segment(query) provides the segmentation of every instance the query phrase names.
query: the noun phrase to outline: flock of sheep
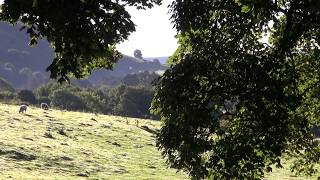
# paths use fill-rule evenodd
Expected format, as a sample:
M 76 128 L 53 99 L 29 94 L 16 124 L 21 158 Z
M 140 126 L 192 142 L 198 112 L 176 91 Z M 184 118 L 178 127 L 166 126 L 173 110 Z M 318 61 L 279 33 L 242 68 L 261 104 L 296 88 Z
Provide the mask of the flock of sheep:
M 20 106 L 19 113 L 26 112 L 28 105 L 26 104 L 24 104 Z M 40 105 L 41 109 L 48 110 L 49 109 L 49 105 L 46 103 L 41 103 Z

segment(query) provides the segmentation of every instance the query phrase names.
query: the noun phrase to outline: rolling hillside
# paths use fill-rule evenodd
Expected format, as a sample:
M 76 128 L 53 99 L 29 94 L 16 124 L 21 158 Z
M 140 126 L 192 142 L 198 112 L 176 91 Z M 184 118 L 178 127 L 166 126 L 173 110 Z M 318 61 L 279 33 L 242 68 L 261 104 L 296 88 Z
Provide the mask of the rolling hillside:
M 21 25 L 19 24 L 13 26 L 3 22 L 0 22 L 0 76 L 13 84 L 15 88 L 25 88 L 30 89 L 27 84 L 28 81 L 35 81 L 38 79 L 47 80 L 49 77 L 49 73 L 45 70 L 51 63 L 54 55 L 49 43 L 44 39 L 39 41 L 35 47 L 28 46 L 29 38 L 25 31 L 25 30 L 20 31 Z M 162 65 L 159 61 L 155 62 L 151 59 L 150 61 L 136 58 L 126 55 L 123 56 L 114 67 L 112 71 L 103 69 L 96 70 L 88 77 L 88 81 L 93 84 L 96 84 L 107 77 L 123 77 L 128 74 L 138 73 L 146 71 L 157 72 L 166 70 L 168 66 Z
M 160 126 L 160 122 L 156 121 L 147 120 L 78 112 L 71 112 L 56 110 L 45 111 L 35 107 L 30 107 L 26 113 L 18 113 L 19 106 L 0 104 L 0 179 L 116 179 L 151 179 L 168 180 L 189 179 L 186 175 L 173 169 L 169 169 L 166 165 L 155 145 L 155 133 Z M 317 179 L 320 173 L 316 174 L 312 177 L 298 177 L 292 174 L 289 168 L 291 159 L 284 159 L 284 169 L 274 169 L 265 179 L 272 180 L 287 179 L 294 180 L 298 179 L 302 180 Z
M 134 119 L 75 112 L 68 112 L 56 110 L 44 111 L 38 108 L 33 107 L 29 108 L 25 114 L 18 114 L 18 106 L 0 104 L 0 179 L 77 179 L 81 178 L 100 179 L 185 179 L 188 177 L 181 173 L 176 173 L 175 169 L 168 169 L 155 146 L 155 138 L 154 131 L 159 128 L 159 122 L 148 120 Z

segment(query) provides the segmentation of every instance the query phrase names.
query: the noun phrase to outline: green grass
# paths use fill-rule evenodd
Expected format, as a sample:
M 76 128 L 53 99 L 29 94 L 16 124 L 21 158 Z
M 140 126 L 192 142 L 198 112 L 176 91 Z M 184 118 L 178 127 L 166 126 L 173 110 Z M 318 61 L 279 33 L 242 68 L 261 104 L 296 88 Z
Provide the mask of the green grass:
M 285 167 L 280 169 L 278 168 L 273 168 L 273 171 L 266 176 L 266 179 L 271 180 L 315 180 L 320 179 L 320 172 L 317 172 L 317 173 L 312 176 L 310 176 L 306 177 L 301 175 L 299 176 L 295 175 L 290 169 L 290 164 L 292 161 L 293 160 L 288 157 L 282 159 L 282 165 Z M 320 170 L 319 166 L 317 166 L 319 170 L 320 171 Z
M 161 157 L 160 153 L 155 146 L 155 136 L 141 127 L 146 125 L 149 129 L 154 130 L 159 128 L 160 123 L 155 121 L 111 116 L 97 115 L 89 113 L 70 112 L 55 110 L 46 111 L 33 107 L 29 107 L 26 114 L 18 113 L 18 106 L 0 104 L 0 178 L 7 179 L 77 179 L 82 177 L 92 179 L 187 179 L 186 175 L 181 173 L 177 173 L 176 170 L 167 168 L 165 162 Z M 139 123 L 137 127 L 137 120 Z
M 186 175 L 173 169 L 169 169 L 166 164 L 160 153 L 155 146 L 155 135 L 151 132 L 160 128 L 160 122 L 156 121 L 113 116 L 99 115 L 89 113 L 71 112 L 56 110 L 45 111 L 34 107 L 29 107 L 26 113 L 18 113 L 19 106 L 0 104 L 0 179 L 116 179 L 163 179 L 168 180 L 189 179 Z M 311 177 L 297 177 L 289 171 L 290 160 L 287 160 L 283 169 L 274 169 L 272 173 L 268 174 L 265 179 L 272 180 L 293 179 L 318 179 L 319 173 Z

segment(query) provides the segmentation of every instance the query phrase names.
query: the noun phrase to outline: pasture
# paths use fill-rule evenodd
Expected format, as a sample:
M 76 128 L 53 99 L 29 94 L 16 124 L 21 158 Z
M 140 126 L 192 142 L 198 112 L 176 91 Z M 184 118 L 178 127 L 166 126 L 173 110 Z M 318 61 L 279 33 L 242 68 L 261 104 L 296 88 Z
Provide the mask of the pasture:
M 156 121 L 103 115 L 90 113 L 72 112 L 51 109 L 47 111 L 34 107 L 28 107 L 27 113 L 18 113 L 19 107 L 12 105 L 0 104 L 0 179 L 96 179 L 168 179 L 172 180 L 189 179 L 186 175 L 173 169 L 168 168 L 160 153 L 155 146 L 155 133 L 160 127 L 160 122 Z M 290 160 L 286 160 L 284 169 L 274 169 L 273 172 L 267 175 L 266 179 L 274 180 L 283 179 L 316 179 L 320 174 L 316 174 L 312 177 L 298 177 L 291 173 L 289 168 Z

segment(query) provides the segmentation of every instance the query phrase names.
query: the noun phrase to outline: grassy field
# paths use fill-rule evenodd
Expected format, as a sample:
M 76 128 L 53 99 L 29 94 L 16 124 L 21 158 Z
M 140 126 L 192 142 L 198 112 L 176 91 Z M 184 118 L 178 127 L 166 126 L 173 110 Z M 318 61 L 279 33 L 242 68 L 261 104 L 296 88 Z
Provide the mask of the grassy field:
M 0 104 L 0 179 L 140 179 L 163 179 L 167 180 L 184 179 L 188 179 L 186 175 L 175 170 L 167 168 L 165 162 L 161 157 L 160 153 L 155 146 L 155 138 L 154 131 L 160 128 L 160 123 L 156 121 L 93 114 L 89 113 L 71 112 L 56 110 L 45 111 L 34 107 L 29 107 L 26 113 L 18 113 L 18 106 Z M 269 174 L 266 179 L 278 180 L 283 179 L 317 179 L 318 174 L 312 177 L 295 177 L 290 171 L 287 164 L 284 169 L 275 169 L 273 173 Z
M 80 178 L 99 179 L 187 179 L 187 176 L 181 173 L 176 173 L 175 169 L 168 169 L 165 163 L 155 145 L 155 137 L 152 132 L 159 127 L 159 122 L 148 120 L 135 119 L 75 112 L 68 112 L 56 110 L 45 111 L 34 107 L 29 108 L 26 113 L 18 114 L 18 106 L 0 104 L 0 179 L 76 179 Z
M 284 168 L 280 169 L 277 168 L 273 168 L 273 172 L 268 175 L 267 175 L 265 179 L 270 180 L 316 180 L 320 179 L 320 174 L 319 172 L 310 177 L 297 176 L 293 173 L 291 171 L 289 167 L 290 167 L 290 160 L 284 160 L 283 164 Z M 320 169 L 319 170 L 320 172 Z

